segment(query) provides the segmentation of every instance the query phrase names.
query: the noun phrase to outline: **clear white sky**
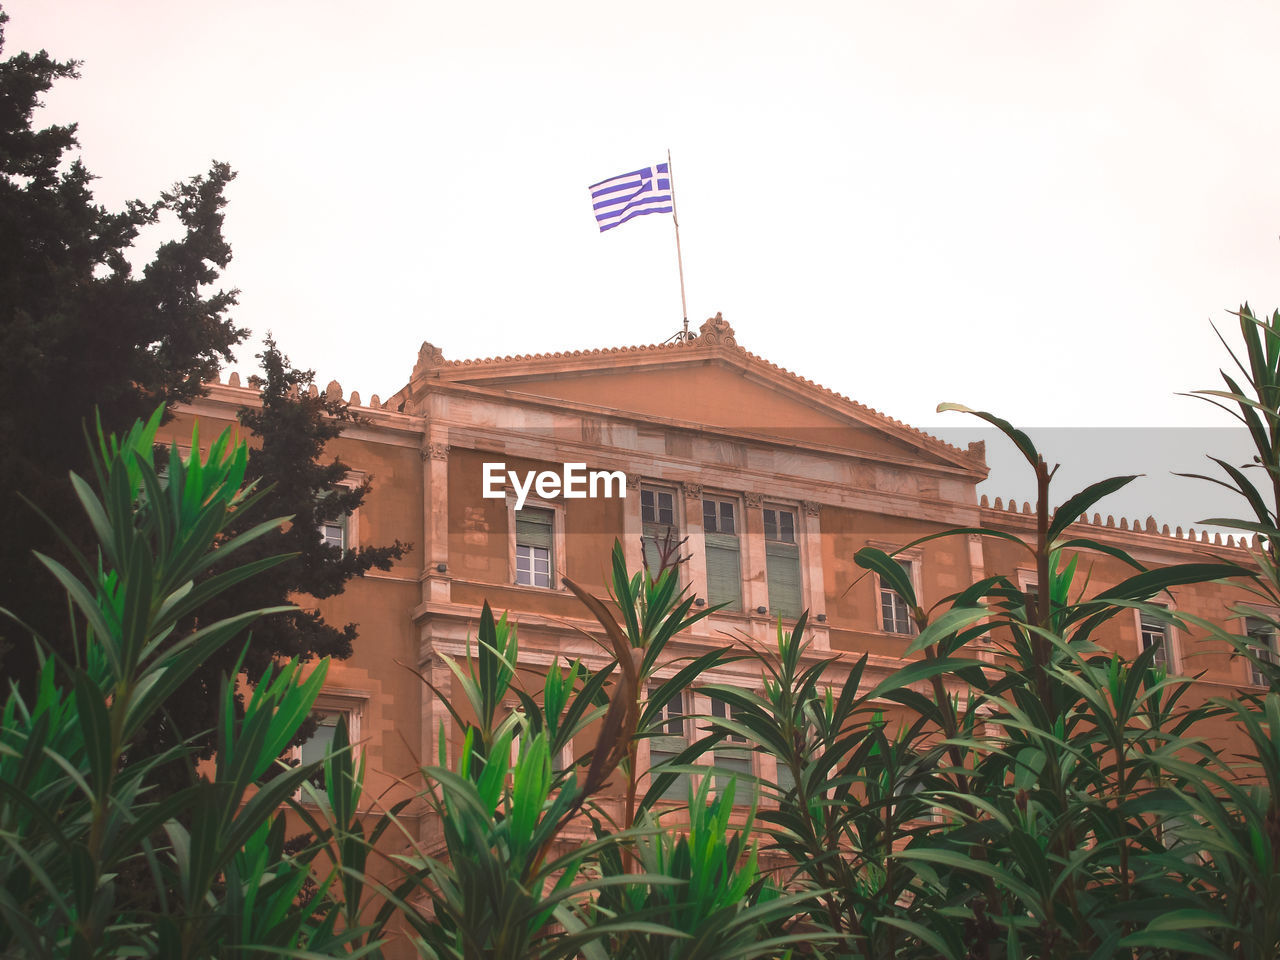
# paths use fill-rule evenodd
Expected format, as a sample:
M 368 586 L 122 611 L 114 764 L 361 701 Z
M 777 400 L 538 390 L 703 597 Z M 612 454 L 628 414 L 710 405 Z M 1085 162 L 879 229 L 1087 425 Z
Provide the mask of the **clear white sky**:
M 403 386 L 424 338 L 457 358 L 662 341 L 681 325 L 671 218 L 650 215 L 600 236 L 592 221 L 586 186 L 673 153 L 691 324 L 721 310 L 749 350 L 918 427 L 958 424 L 933 412 L 942 399 L 993 409 L 1023 424 L 1067 427 L 1220 425 L 1222 417 L 1176 392 L 1213 385 L 1224 356 L 1208 325 L 1247 298 L 1258 311 L 1280 307 L 1280 114 L 1276 101 L 1280 5 L 1263 2 L 808 2 L 514 2 L 227 0 L 215 4 L 146 0 L 9 0 L 8 52 L 44 47 L 57 57 L 83 59 L 83 79 L 57 86 L 42 119 L 76 122 L 99 200 L 113 207 L 226 159 L 237 171 L 225 227 L 236 254 L 226 282 L 242 290 L 237 320 L 259 335 L 271 328 L 292 360 L 367 396 Z

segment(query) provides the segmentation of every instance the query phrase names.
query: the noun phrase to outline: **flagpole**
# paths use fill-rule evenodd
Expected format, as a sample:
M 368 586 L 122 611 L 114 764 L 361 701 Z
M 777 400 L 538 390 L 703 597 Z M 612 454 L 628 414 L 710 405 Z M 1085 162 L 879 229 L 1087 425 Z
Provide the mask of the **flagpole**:
M 690 339 L 683 273 L 682 256 L 681 252 L 677 209 L 675 196 L 674 173 L 670 150 L 668 150 L 668 172 L 671 183 L 673 220 L 675 231 L 683 317 L 683 331 L 681 337 L 682 342 L 686 342 Z

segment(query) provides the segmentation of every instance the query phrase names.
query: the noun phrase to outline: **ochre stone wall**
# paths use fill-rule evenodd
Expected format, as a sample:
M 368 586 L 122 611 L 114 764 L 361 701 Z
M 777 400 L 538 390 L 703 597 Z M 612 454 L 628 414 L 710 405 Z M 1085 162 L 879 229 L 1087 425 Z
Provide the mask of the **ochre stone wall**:
M 948 528 L 987 525 L 1034 540 L 1034 517 L 980 502 L 975 487 L 987 475 L 981 447 L 959 450 L 777 368 L 737 347 L 727 324 L 683 345 L 453 363 L 425 343 L 409 383 L 387 402 L 354 403 L 365 420 L 330 445 L 357 477 L 373 476 L 373 490 L 351 525 L 355 547 L 401 540 L 414 548 L 389 571 L 372 573 L 318 606 L 332 623 L 359 623 L 360 638 L 350 661 L 332 664 L 321 707 L 357 712 L 371 796 L 388 789 L 436 757 L 436 735 L 443 722 L 453 755 L 461 745 L 444 703 L 417 676 L 428 677 L 455 708 L 462 702 L 443 657 L 464 658 L 484 601 L 519 624 L 521 680 L 535 694 L 550 666 L 578 656 L 593 670 L 607 664 L 596 623 L 558 580 L 549 588 L 515 585 L 511 501 L 482 497 L 483 464 L 502 460 L 513 471 L 560 471 L 565 462 L 585 462 L 590 469 L 623 470 L 631 481 L 624 499 L 556 500 L 556 570 L 605 597 L 611 548 L 620 540 L 632 571 L 641 565 L 639 486 L 645 483 L 670 494 L 688 560 L 680 579 L 699 598 L 708 594 L 702 498 L 730 499 L 737 509 L 743 611 L 715 613 L 672 644 L 670 657 L 692 656 L 741 636 L 767 648 L 776 642 L 777 614 L 769 610 L 763 509 L 780 507 L 794 513 L 812 660 L 841 656 L 833 677 L 869 653 L 866 682 L 874 684 L 899 667 L 912 637 L 883 630 L 878 580 L 853 562 L 865 545 L 889 550 Z M 1031 555 L 1005 540 L 961 535 L 932 540 L 908 554 L 926 607 L 983 577 L 999 573 L 1021 585 L 1037 579 Z M 1071 532 L 1123 548 L 1147 565 L 1196 562 L 1214 553 L 1247 563 L 1247 550 L 1157 533 L 1153 522 L 1130 530 L 1098 522 L 1077 524 Z M 1222 645 L 1194 631 L 1174 636 L 1175 666 L 1186 674 L 1204 673 L 1195 696 L 1217 696 L 1248 682 L 1247 666 Z M 198 417 L 205 444 L 257 395 L 233 378 L 181 412 L 166 430 L 181 442 Z M 1247 596 L 1238 585 L 1200 584 L 1171 590 L 1175 610 L 1223 623 Z M 1076 579 L 1092 595 L 1131 573 L 1115 557 L 1083 554 Z M 1131 658 L 1140 650 L 1137 616 L 1125 611 L 1098 631 L 1096 641 Z M 760 671 L 744 660 L 709 679 L 756 689 Z M 1207 725 L 1202 734 L 1227 750 L 1226 727 Z

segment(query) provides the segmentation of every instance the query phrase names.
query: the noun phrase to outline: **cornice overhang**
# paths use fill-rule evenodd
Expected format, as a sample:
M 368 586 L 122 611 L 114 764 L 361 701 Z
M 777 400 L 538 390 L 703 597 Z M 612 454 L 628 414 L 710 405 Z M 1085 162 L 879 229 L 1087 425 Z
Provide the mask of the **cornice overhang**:
M 440 349 L 424 341 L 409 384 L 387 402 L 390 407 L 415 412 L 429 393 L 446 388 L 446 384 L 501 390 L 508 384 L 565 375 L 629 373 L 645 369 L 670 369 L 717 362 L 735 370 L 747 379 L 777 391 L 853 425 L 876 430 L 980 480 L 988 474 L 983 445 L 972 445 L 965 451 L 770 362 L 738 345 L 731 326 L 718 314 L 703 324 L 698 335 L 689 340 L 662 344 L 465 360 L 447 360 Z M 532 400 L 538 396 L 529 390 L 507 392 Z M 542 398 L 566 407 L 568 402 L 554 398 Z M 632 418 L 645 418 L 643 411 L 632 411 Z

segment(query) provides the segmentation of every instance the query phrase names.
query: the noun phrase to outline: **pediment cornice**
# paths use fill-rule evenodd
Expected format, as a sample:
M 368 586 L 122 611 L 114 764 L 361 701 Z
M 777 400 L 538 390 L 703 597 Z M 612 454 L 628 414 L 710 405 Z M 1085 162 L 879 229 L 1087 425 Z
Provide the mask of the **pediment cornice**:
M 496 389 L 567 375 L 606 375 L 610 373 L 630 373 L 647 368 L 672 368 L 716 362 L 736 370 L 746 378 L 854 424 L 873 428 L 961 469 L 986 471 L 985 459 L 980 448 L 961 449 L 767 360 L 739 345 L 733 328 L 719 313 L 705 321 L 689 339 L 657 344 L 455 360 L 447 359 L 439 348 L 427 341 L 422 344 L 410 383 L 396 397 L 417 401 L 434 387 L 447 384 Z M 512 391 L 531 395 L 533 390 Z

